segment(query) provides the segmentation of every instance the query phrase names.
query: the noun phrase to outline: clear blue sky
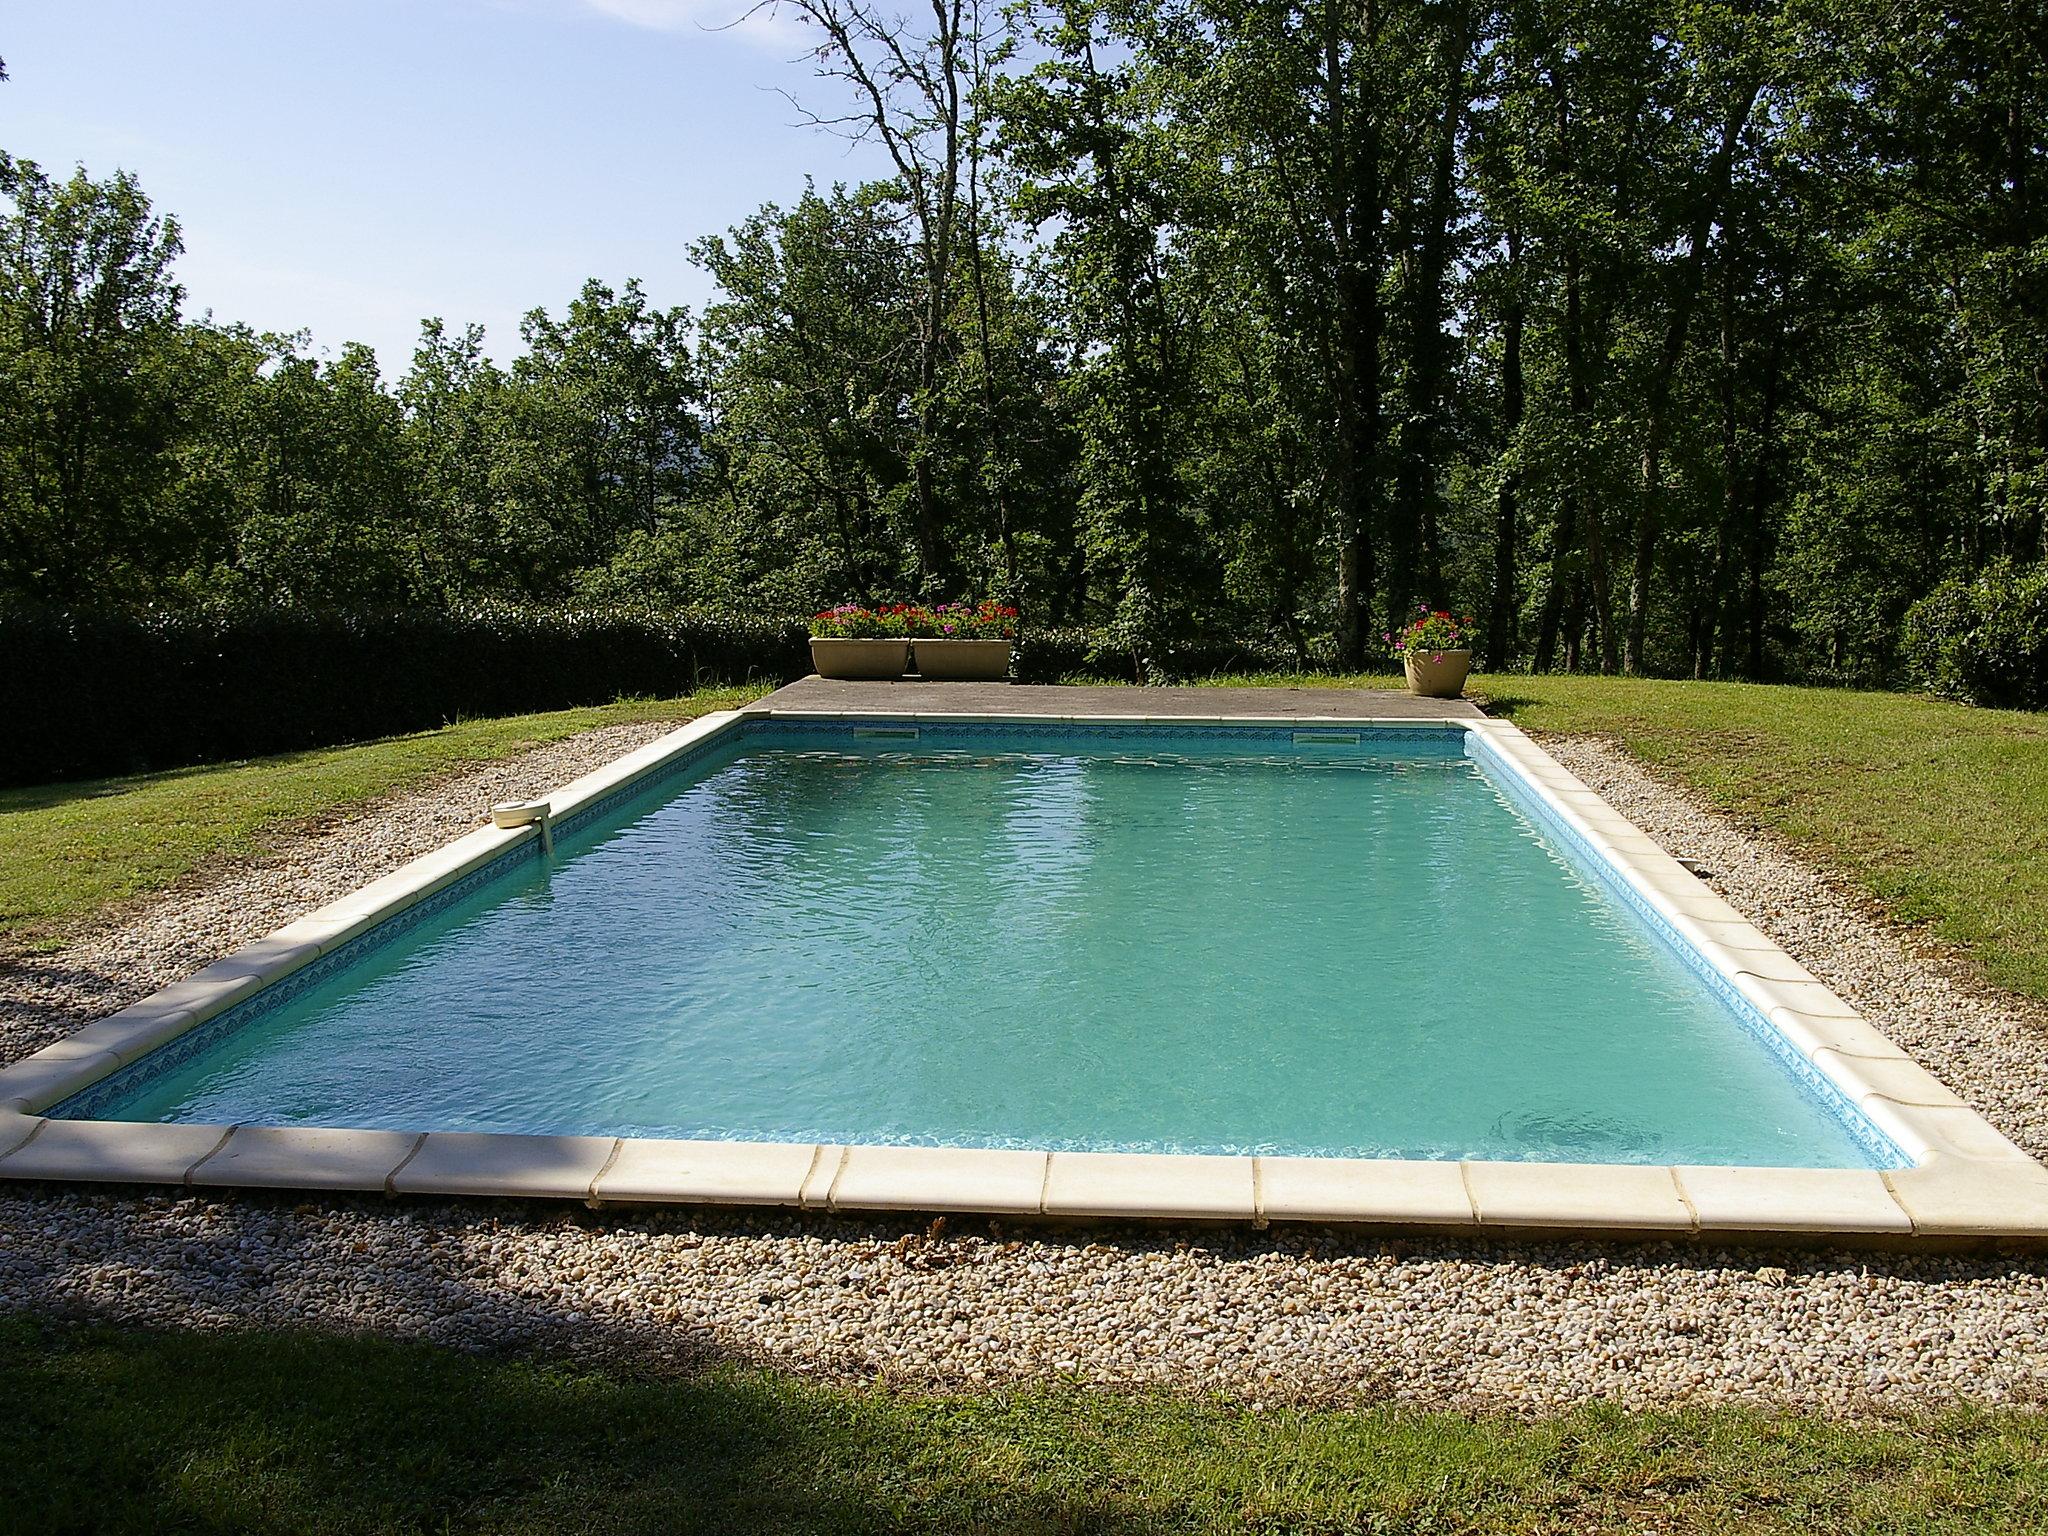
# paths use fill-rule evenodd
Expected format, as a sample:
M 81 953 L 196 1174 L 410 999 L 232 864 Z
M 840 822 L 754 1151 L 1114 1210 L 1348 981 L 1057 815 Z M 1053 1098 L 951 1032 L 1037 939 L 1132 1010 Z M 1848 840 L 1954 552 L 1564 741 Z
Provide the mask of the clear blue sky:
M 724 230 L 765 201 L 793 202 L 808 171 L 821 184 L 881 174 L 878 156 L 802 126 L 778 87 L 830 105 L 834 86 L 813 79 L 794 27 L 769 20 L 724 33 L 702 30 L 740 14 L 746 0 L 41 0 L 0 10 L 0 53 L 12 78 L 0 86 L 0 148 L 63 174 L 81 162 L 96 177 L 124 167 L 183 228 L 188 312 L 279 330 L 308 328 L 320 350 L 358 339 L 376 347 L 388 376 L 406 367 L 421 316 L 485 323 L 500 359 L 517 352 L 517 317 L 538 304 L 560 311 L 586 277 L 641 278 L 655 302 L 701 308 L 711 289 L 685 252 L 694 237 Z

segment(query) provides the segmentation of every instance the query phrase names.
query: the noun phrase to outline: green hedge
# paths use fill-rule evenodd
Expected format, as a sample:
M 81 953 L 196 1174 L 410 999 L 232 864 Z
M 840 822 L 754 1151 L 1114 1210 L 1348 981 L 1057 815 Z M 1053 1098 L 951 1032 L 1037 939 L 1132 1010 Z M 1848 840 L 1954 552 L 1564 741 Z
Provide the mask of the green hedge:
M 458 718 L 496 716 L 609 702 L 620 697 L 676 695 L 708 684 L 757 682 L 770 687 L 809 670 L 805 622 L 610 610 L 563 611 L 490 606 L 469 609 L 354 613 L 277 609 L 130 614 L 16 609 L 0 613 L 0 782 L 16 785 L 236 759 L 430 729 Z
M 0 784 L 21 785 L 246 758 L 428 729 L 453 721 L 602 703 L 623 697 L 675 695 L 713 684 L 778 684 L 808 672 L 807 621 L 621 609 L 542 609 L 487 605 L 464 609 L 344 613 L 290 608 L 129 613 L 0 608 L 0 706 L 11 729 L 0 731 Z M 1293 670 L 1297 658 L 1284 644 L 1214 640 L 1180 641 L 1140 657 L 1103 631 L 1059 627 L 1024 631 L 1014 671 L 1021 682 L 1050 682 L 1072 677 L 1158 682 L 1236 671 Z
M 1902 654 L 1916 681 L 1940 695 L 1986 706 L 2029 709 L 2048 708 L 2048 563 L 2027 568 L 2000 561 L 1969 582 L 1950 580 L 1916 603 L 1906 615 L 1902 633 Z
M 1236 673 L 1302 671 L 1301 660 L 1290 646 L 1274 641 L 1198 638 L 1169 642 L 1147 652 L 1136 652 L 1107 631 L 1081 628 L 1025 628 L 1020 634 L 1013 669 L 1017 682 L 1050 683 L 1069 678 L 1094 678 L 1126 682 L 1166 683 Z M 1333 662 L 1330 655 L 1311 654 L 1308 669 L 1328 668 Z

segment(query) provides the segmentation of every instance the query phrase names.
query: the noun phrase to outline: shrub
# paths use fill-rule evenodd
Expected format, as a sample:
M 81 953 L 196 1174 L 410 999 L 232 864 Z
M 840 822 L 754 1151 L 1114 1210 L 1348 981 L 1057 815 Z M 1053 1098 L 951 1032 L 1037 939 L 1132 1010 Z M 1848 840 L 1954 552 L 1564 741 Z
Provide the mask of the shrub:
M 0 782 L 15 785 L 143 771 L 320 747 L 433 728 L 453 720 L 605 703 L 621 697 L 671 695 L 714 684 L 758 683 L 765 689 L 810 671 L 806 620 L 599 606 L 552 610 L 486 603 L 461 609 L 346 612 L 274 607 L 132 613 L 0 606 Z M 1295 671 L 1299 660 L 1285 643 L 1193 637 L 1140 657 L 1103 630 L 1027 628 L 1017 638 L 1017 677 L 1036 683 L 1085 676 L 1124 681 L 1198 678 L 1224 672 Z M 974 613 L 969 624 L 983 635 L 1012 628 L 1013 618 Z
M 1287 673 L 1301 670 L 1301 658 L 1285 642 L 1198 636 L 1165 644 L 1149 655 L 1135 651 L 1112 630 L 1073 627 L 1048 628 L 1026 626 L 1019 632 L 1014 673 L 1020 683 L 1050 683 L 1072 678 L 1152 683 L 1202 678 L 1234 673 Z M 1310 668 L 1330 666 L 1333 659 L 1320 651 L 1309 658 Z
M 1914 680 L 1937 694 L 1985 706 L 2032 709 L 2048 708 L 2048 563 L 2024 569 L 2000 560 L 1968 582 L 1950 579 L 1911 607 L 1906 614 L 1902 634 L 1902 656 Z
M 716 683 L 779 683 L 809 670 L 804 621 L 621 609 L 549 610 L 486 604 L 465 609 L 351 613 L 279 608 L 131 613 L 0 609 L 0 704 L 10 728 L 0 734 L 0 782 L 16 785 L 270 754 L 433 728 L 457 719 L 599 704 L 623 697 L 673 695 Z

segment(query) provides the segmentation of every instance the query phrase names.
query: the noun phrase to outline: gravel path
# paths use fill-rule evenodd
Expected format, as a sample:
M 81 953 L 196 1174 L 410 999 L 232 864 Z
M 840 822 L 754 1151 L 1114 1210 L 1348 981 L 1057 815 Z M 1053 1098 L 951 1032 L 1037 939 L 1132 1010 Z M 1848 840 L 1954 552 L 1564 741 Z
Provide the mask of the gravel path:
M 1253 1401 L 1380 1402 L 1529 1412 L 1596 1398 L 1633 1404 L 1744 1400 L 1877 1414 L 1955 1401 L 2048 1404 L 2048 1259 L 1627 1245 L 1369 1241 L 1308 1229 L 1073 1232 L 788 1215 L 600 1211 L 499 1203 L 404 1203 L 0 1186 L 0 1306 L 204 1328 L 283 1324 L 422 1337 L 471 1348 L 520 1347 L 679 1368 L 732 1357 L 837 1377 L 960 1387 L 1033 1378 L 1227 1392 Z M 2048 1019 L 1969 982 L 1959 968 L 1875 922 L 1852 896 L 1766 840 L 1751 837 L 1596 741 L 1548 739 L 1545 745 L 1672 851 L 1703 860 L 1722 892 L 2032 1152 L 2048 1150 Z M 0 1056 L 26 1050 L 463 830 L 488 801 L 547 788 L 655 733 L 638 726 L 596 733 L 480 770 L 288 844 L 261 862 L 221 871 L 66 949 L 0 970 Z

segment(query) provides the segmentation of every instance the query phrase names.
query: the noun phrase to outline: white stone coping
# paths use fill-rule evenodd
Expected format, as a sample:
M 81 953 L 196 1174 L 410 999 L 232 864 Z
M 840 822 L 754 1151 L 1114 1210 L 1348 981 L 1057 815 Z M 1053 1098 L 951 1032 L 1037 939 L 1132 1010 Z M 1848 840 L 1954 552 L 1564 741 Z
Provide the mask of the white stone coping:
M 956 1212 L 1074 1220 L 1295 1221 L 1497 1233 L 1533 1231 L 1651 1236 L 1714 1234 L 1900 1241 L 2048 1241 L 2048 1174 L 1509 722 L 1487 719 L 1003 714 L 881 710 L 723 712 L 703 717 L 565 786 L 547 800 L 557 821 L 751 719 L 1253 727 L 1361 732 L 1381 725 L 1476 732 L 1602 857 L 1781 1031 L 1789 1042 L 1914 1161 L 1893 1171 L 1029 1151 L 882 1145 L 853 1146 L 415 1131 L 163 1124 L 47 1119 L 41 1112 L 540 833 L 538 827 L 483 827 L 0 1072 L 0 1178 L 450 1195 L 554 1197 L 605 1203 L 741 1204 L 839 1211 Z

